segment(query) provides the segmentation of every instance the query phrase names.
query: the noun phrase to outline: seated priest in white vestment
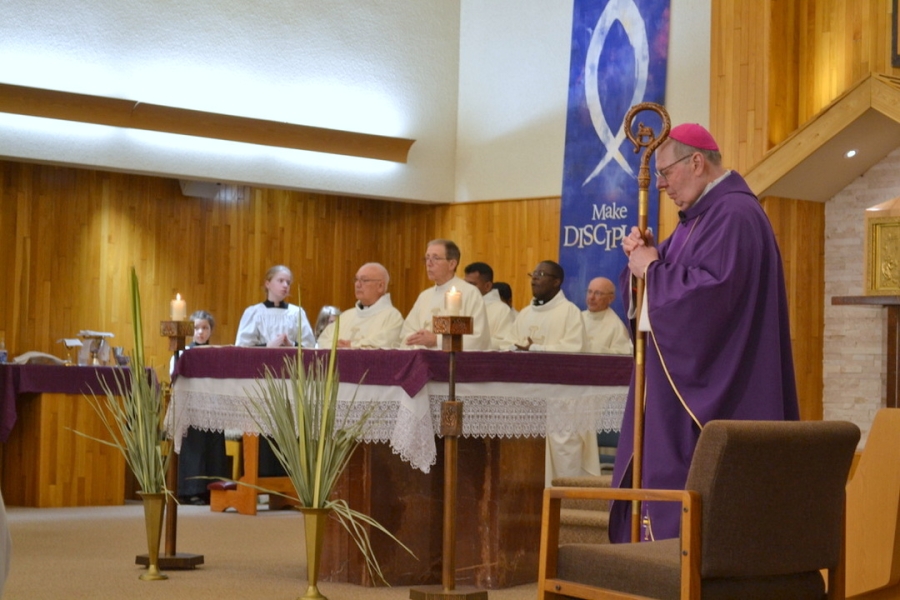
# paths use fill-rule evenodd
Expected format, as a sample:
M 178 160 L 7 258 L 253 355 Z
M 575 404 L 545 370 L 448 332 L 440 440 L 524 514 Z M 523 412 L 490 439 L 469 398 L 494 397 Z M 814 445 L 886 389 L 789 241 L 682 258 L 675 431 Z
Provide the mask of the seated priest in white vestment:
M 531 274 L 532 302 L 520 311 L 515 322 L 517 341 L 511 349 L 521 351 L 583 352 L 585 343 L 585 331 L 580 309 L 566 297 L 561 288 L 564 278 L 563 267 L 554 261 L 542 261 Z M 545 480 L 547 486 L 551 486 L 553 478 L 600 475 L 600 467 L 596 431 L 589 429 L 581 432 L 547 434 Z
M 518 312 L 514 306 L 512 298 L 512 290 L 510 284 L 503 282 L 493 281 L 493 289 L 497 290 L 500 298 L 510 309 L 513 321 L 514 322 L 518 314 Z
M 493 269 L 487 264 L 483 262 L 474 262 L 464 268 L 465 280 L 477 288 L 481 292 L 484 302 L 491 333 L 491 349 L 498 350 L 505 348 L 514 342 L 513 336 L 515 316 L 510 307 L 502 300 L 498 291 L 493 288 Z
M 633 344 L 627 329 L 617 314 L 608 308 L 615 299 L 616 289 L 612 281 L 603 277 L 597 277 L 590 281 L 586 294 L 586 304 L 587 308 L 582 314 L 586 332 L 586 346 L 585 351 L 591 353 L 629 355 L 633 353 Z
M 387 269 L 379 263 L 366 263 L 359 268 L 354 279 L 354 289 L 357 302 L 353 308 L 342 312 L 334 323 L 327 325 L 318 338 L 319 348 L 330 348 L 337 328 L 337 348 L 398 348 L 400 340 L 400 332 L 403 325 L 403 316 L 392 304 L 388 289 L 390 278 Z
M 514 344 L 506 349 L 524 351 L 544 351 L 577 353 L 583 351 L 585 342 L 585 331 L 580 309 L 573 303 L 567 299 L 561 288 L 564 277 L 563 267 L 553 261 L 542 261 L 531 274 L 532 302 L 521 310 L 516 317 L 514 330 L 515 340 Z
M 463 335 L 463 350 L 489 350 L 491 346 L 490 328 L 481 291 L 455 275 L 461 256 L 459 248 L 453 241 L 437 239 L 428 243 L 424 260 L 428 278 L 436 284 L 420 294 L 405 320 L 401 333 L 401 347 L 439 349 L 442 345 L 441 335 L 433 333 L 433 317 L 457 312 L 461 316 L 473 316 L 473 334 Z M 460 306 L 449 309 L 445 306 L 449 291 L 460 295 L 454 297 Z

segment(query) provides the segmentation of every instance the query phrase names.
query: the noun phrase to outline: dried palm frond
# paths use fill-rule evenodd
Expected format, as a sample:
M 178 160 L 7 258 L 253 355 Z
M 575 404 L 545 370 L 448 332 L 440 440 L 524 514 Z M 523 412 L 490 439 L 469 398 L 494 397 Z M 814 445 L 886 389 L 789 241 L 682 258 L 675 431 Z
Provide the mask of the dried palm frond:
M 336 322 L 332 348 L 326 365 L 321 358 L 316 358 L 307 368 L 303 365 L 302 352 L 299 348 L 295 357 L 286 357 L 280 374 L 267 366 L 256 386 L 256 393 L 248 393 L 249 401 L 248 411 L 260 430 L 270 436 L 270 446 L 289 477 L 303 508 L 329 508 L 354 541 L 365 559 L 370 575 L 387 584 L 369 541 L 369 528 L 374 527 L 389 536 L 414 557 L 413 552 L 375 520 L 353 509 L 342 499 L 329 499 L 337 481 L 369 427 L 368 423 L 377 407 L 374 403 L 365 409 L 358 420 L 349 419 L 350 409 L 338 423 L 337 416 L 338 373 L 335 364 L 338 327 Z M 269 494 L 284 495 L 256 486 L 252 486 Z M 356 401 L 355 392 L 350 405 Z
M 75 431 L 79 435 L 119 449 L 144 493 L 160 493 L 166 491 L 165 484 L 168 461 L 168 454 L 163 452 L 160 444 L 163 430 L 164 406 L 162 388 L 158 383 L 147 376 L 144 359 L 140 293 L 136 271 L 131 268 L 131 309 L 135 344 L 130 372 L 120 367 L 113 368 L 114 384 L 110 385 L 104 380 L 98 378 L 104 395 L 85 395 L 86 399 L 110 434 L 112 441 L 101 439 Z

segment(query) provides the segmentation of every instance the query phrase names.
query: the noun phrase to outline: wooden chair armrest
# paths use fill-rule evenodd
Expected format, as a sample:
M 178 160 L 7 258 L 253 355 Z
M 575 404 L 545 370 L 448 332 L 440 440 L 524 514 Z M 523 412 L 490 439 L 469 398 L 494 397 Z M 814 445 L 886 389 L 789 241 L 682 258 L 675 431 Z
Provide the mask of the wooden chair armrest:
M 545 502 L 549 499 L 594 499 L 636 501 L 663 501 L 684 502 L 690 493 L 683 490 L 667 490 L 645 489 L 619 488 L 575 487 L 547 487 L 545 491 Z
M 698 492 L 683 490 L 657 490 L 649 489 L 550 487 L 544 490 L 539 565 L 539 585 L 538 594 L 540 600 L 557 597 L 546 588 L 548 581 L 556 579 L 561 503 L 562 499 L 595 499 L 637 501 L 663 501 L 680 502 L 682 506 L 681 529 L 681 574 L 682 598 L 700 598 L 700 565 L 701 543 L 700 531 L 701 501 Z

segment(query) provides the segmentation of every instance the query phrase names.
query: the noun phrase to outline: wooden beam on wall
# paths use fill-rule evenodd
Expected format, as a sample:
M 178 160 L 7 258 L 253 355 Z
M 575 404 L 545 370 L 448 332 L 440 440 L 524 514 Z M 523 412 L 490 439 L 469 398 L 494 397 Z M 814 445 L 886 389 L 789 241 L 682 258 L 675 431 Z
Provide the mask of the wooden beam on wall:
M 765 158 L 746 171 L 746 180 L 751 189 L 761 194 L 796 167 L 803 161 L 836 135 L 862 116 L 871 106 L 872 77 L 868 77 L 839 97 L 813 120 L 808 121 L 766 154 Z
M 43 89 L 0 83 L 0 112 L 39 117 L 216 139 L 406 163 L 409 150 L 414 140 L 221 114 L 146 103 L 138 101 Z

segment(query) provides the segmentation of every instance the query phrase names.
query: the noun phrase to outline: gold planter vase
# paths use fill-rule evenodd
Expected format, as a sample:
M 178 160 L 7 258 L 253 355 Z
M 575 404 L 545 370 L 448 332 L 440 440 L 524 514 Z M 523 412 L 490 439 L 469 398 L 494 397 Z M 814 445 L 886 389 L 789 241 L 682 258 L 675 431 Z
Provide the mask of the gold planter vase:
M 159 571 L 159 551 L 166 497 L 165 493 L 150 493 L 138 492 L 143 500 L 144 513 L 148 548 L 149 563 L 146 572 L 140 575 L 139 579 L 147 581 L 162 580 L 168 579 L 168 576 Z
M 326 600 L 326 597 L 321 594 L 317 588 L 318 576 L 325 533 L 325 529 L 331 509 L 327 508 L 311 508 L 299 507 L 304 516 L 304 520 L 307 560 L 307 569 L 308 587 L 306 592 L 299 600 Z

